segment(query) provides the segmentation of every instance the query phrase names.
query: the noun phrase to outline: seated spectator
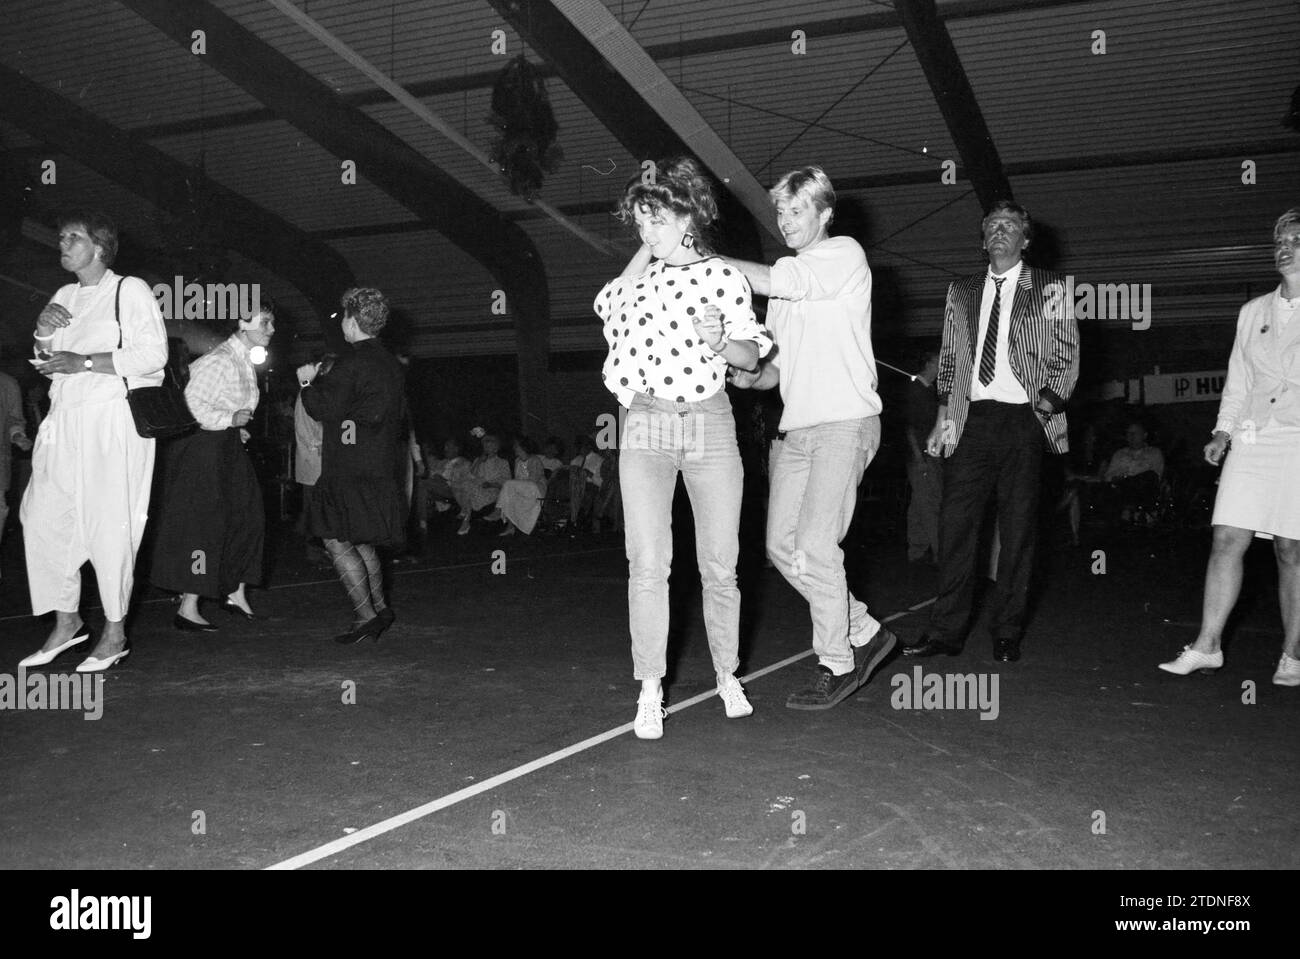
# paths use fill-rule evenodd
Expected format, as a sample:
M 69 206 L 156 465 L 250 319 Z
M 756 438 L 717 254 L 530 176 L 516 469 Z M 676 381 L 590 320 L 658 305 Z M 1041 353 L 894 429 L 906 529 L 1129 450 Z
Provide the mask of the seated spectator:
M 526 437 L 521 437 L 515 441 L 515 460 L 514 479 L 506 481 L 502 486 L 496 505 L 507 528 L 499 535 L 506 536 L 513 535 L 517 529 L 528 535 L 532 533 L 539 517 L 546 492 L 546 482 L 542 458 L 537 455 L 535 444 Z
M 461 454 L 461 444 L 453 437 L 447 439 L 443 444 L 441 457 L 434 455 L 431 444 L 424 450 L 426 469 L 424 494 L 438 512 L 446 512 L 456 501 L 454 489 L 468 478 L 471 465 L 469 460 Z
M 1119 506 L 1121 521 L 1127 523 L 1136 519 L 1150 520 L 1154 512 L 1165 465 L 1162 452 L 1147 443 L 1147 429 L 1139 422 L 1131 422 L 1126 430 L 1126 445 L 1113 454 L 1101 478 L 1108 486 L 1113 503 Z
M 452 484 L 452 490 L 461 509 L 460 517 L 462 522 L 457 535 L 465 535 L 469 533 L 471 520 L 476 512 L 494 507 L 503 484 L 510 479 L 510 466 L 499 454 L 501 444 L 498 436 L 488 433 L 482 437 L 482 454 L 473 461 L 468 472 L 460 482 Z
M 564 469 L 564 454 L 563 443 L 556 437 L 552 436 L 548 438 L 543 447 L 541 455 L 541 461 L 547 478 L 551 477 L 559 470 Z
M 1102 482 L 1102 461 L 1098 454 L 1097 431 L 1093 424 L 1086 424 L 1083 429 L 1080 438 L 1071 444 L 1071 449 L 1064 466 L 1065 487 L 1056 507 L 1057 511 L 1067 511 L 1071 533 L 1071 542 L 1074 547 L 1080 546 L 1079 533 L 1083 507 L 1088 495 L 1088 487 Z
M 618 457 L 620 452 L 615 449 L 608 449 L 600 452 L 601 464 L 599 488 L 592 509 L 592 531 L 598 533 L 602 530 L 602 520 L 608 520 L 616 532 L 622 530 L 622 503 Z
M 589 505 L 602 485 L 602 470 L 603 460 L 596 448 L 595 442 L 588 435 L 579 435 L 576 439 L 576 454 L 570 463 L 570 519 L 572 528 L 576 528 L 585 503 Z

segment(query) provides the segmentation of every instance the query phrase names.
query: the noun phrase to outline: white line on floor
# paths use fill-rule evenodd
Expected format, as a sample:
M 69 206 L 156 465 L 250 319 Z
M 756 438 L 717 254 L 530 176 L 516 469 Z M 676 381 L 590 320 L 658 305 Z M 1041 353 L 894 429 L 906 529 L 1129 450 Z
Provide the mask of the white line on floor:
M 544 559 L 548 560 L 613 551 L 623 551 L 625 547 L 619 546 L 594 549 L 555 553 L 540 554 L 533 556 L 512 558 L 511 563 L 521 563 Z M 496 560 L 490 559 L 484 561 L 407 569 L 393 569 L 391 575 L 400 576 L 429 572 L 455 570 L 490 565 Z M 338 583 L 338 579 L 333 577 L 327 579 L 283 584 L 264 588 L 256 587 L 255 592 L 266 592 L 294 588 Z M 173 602 L 173 597 L 162 597 L 154 599 L 141 601 L 138 605 L 146 605 Z M 0 622 L 34 618 L 29 614 L 0 617 Z M 103 608 L 98 606 L 85 606 L 86 612 Z
M 317 862 L 456 804 L 587 750 L 632 730 L 634 724 L 629 722 L 437 799 L 265 868 L 269 870 L 293 870 Z M 799 661 L 813 654 L 809 649 L 741 677 L 741 682 L 749 682 Z M 714 697 L 717 690 L 711 689 L 669 707 L 667 713 L 675 713 Z M 885 618 L 881 623 L 887 623 L 933 604 L 935 597 Z

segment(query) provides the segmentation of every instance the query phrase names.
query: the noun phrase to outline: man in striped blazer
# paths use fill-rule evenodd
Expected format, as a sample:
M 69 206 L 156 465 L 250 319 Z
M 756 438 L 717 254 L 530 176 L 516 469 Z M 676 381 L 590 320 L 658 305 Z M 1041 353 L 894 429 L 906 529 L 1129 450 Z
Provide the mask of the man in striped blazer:
M 982 243 L 990 261 L 986 271 L 951 283 L 947 297 L 937 387 L 940 405 L 935 425 L 926 442 L 929 455 L 945 457 L 940 515 L 939 589 L 927 629 L 903 654 L 911 656 L 956 655 L 963 647 L 972 605 L 978 532 L 990 497 L 996 495 L 1000 551 L 997 573 L 997 598 L 992 620 L 995 658 L 1005 663 L 1019 659 L 1035 547 L 1041 460 L 1044 445 L 1058 455 L 1069 448 L 1064 408 L 1077 379 L 1079 334 L 1061 276 L 1025 265 L 1021 254 L 1032 238 L 1032 220 L 1025 209 L 1009 201 L 998 201 L 981 222 Z

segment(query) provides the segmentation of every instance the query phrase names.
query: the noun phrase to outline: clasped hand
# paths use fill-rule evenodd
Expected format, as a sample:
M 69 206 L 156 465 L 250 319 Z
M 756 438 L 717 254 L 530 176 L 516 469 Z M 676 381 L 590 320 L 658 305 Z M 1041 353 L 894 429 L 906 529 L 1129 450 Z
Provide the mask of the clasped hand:
M 725 347 L 725 328 L 720 310 L 716 305 L 710 304 L 704 308 L 703 316 L 696 315 L 691 318 L 697 335 L 716 353 L 721 353 Z
M 44 376 L 58 373 L 68 374 L 86 372 L 84 355 L 68 351 L 58 351 L 53 353 L 42 355 L 41 362 L 32 362 L 33 368 Z M 67 327 L 71 324 L 72 316 L 69 310 L 60 304 L 50 302 L 42 310 L 37 319 L 36 332 L 39 337 L 49 337 L 58 329 Z

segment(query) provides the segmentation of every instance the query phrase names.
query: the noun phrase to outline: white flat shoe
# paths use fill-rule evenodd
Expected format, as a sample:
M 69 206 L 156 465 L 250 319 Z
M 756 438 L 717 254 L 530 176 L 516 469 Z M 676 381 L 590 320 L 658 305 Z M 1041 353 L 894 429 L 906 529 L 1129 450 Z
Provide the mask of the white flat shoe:
M 1223 655 L 1221 650 L 1213 654 L 1205 654 L 1194 650 L 1188 644 L 1175 660 L 1165 663 L 1159 664 L 1159 669 L 1178 675 L 1187 675 L 1193 672 L 1211 673 L 1223 666 Z
M 1300 686 L 1300 660 L 1283 653 L 1280 659 L 1275 673 L 1272 678 L 1272 683 L 1281 686 Z
M 44 665 L 50 662 L 65 651 L 90 639 L 90 630 L 88 626 L 83 625 L 80 631 L 69 640 L 51 650 L 38 651 L 26 657 L 19 662 L 19 667 L 27 667 Z
M 130 651 L 128 647 L 102 660 L 92 656 L 85 659 L 75 670 L 79 673 L 93 673 L 106 671 L 128 655 Z

